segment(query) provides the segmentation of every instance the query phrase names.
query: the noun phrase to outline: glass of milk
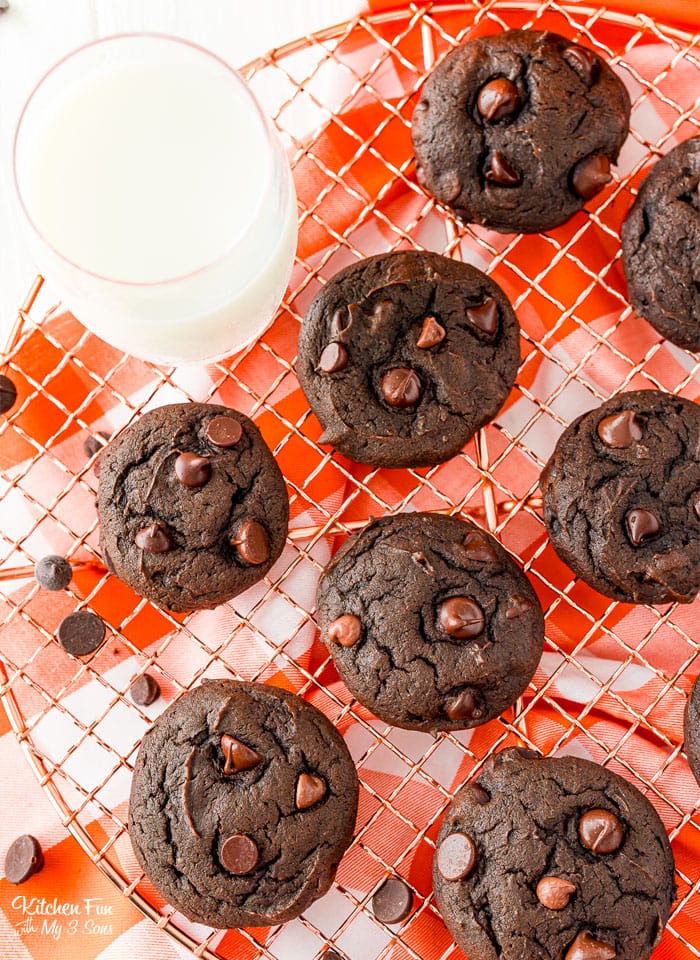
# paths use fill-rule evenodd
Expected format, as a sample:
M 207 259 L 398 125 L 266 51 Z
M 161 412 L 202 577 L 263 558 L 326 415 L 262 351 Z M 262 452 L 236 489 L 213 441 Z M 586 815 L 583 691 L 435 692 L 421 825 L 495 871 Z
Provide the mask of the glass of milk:
M 280 142 L 243 80 L 230 66 L 210 52 L 182 40 L 155 35 L 121 35 L 94 42 L 70 54 L 47 73 L 32 93 L 19 120 L 14 147 L 14 171 L 17 194 L 35 260 L 77 318 L 103 340 L 141 359 L 163 363 L 210 360 L 236 352 L 260 335 L 274 316 L 290 277 L 297 240 L 297 211 L 293 180 Z

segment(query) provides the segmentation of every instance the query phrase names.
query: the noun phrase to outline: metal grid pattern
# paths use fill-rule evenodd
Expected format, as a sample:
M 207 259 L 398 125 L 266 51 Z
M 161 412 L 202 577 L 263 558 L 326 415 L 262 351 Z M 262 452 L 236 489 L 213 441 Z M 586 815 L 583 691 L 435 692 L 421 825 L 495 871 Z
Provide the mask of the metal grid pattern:
M 652 22 L 579 5 L 492 2 L 416 7 L 354 21 L 272 52 L 243 71 L 283 135 L 293 158 L 301 199 L 301 253 L 279 318 L 258 344 L 198 376 L 189 371 L 151 367 L 103 346 L 57 308 L 49 309 L 40 279 L 32 287 L 12 334 L 6 359 L 22 399 L 0 427 L 0 455 L 6 470 L 0 548 L 6 590 L 0 625 L 3 702 L 30 764 L 67 826 L 94 862 L 159 926 L 202 957 L 318 957 L 331 945 L 343 956 L 445 960 L 455 952 L 431 899 L 429 863 L 438 822 L 455 788 L 501 746 L 517 741 L 549 752 L 582 750 L 636 782 L 658 808 L 675 846 L 678 892 L 663 955 L 700 958 L 695 920 L 700 868 L 687 851 L 697 839 L 698 794 L 677 787 L 687 772 L 679 719 L 690 683 L 686 673 L 700 648 L 690 608 L 630 608 L 608 601 L 573 578 L 548 545 L 540 514 L 537 476 L 565 423 L 618 390 L 650 385 L 696 399 L 700 394 L 700 363 L 662 341 L 630 311 L 620 279 L 619 224 L 651 157 L 699 131 L 700 59 L 696 38 Z M 136 865 L 125 830 L 128 780 L 139 738 L 155 714 L 134 705 L 127 694 L 132 674 L 148 670 L 157 676 L 165 693 L 155 710 L 208 675 L 284 681 L 327 712 L 348 739 L 362 783 L 358 830 L 325 910 L 314 908 L 286 927 L 225 933 L 194 926 L 161 902 Z M 343 689 L 314 633 L 312 585 L 338 536 L 361 525 L 370 515 L 426 508 L 470 516 L 492 531 L 522 562 L 544 605 L 547 623 L 546 655 L 531 687 L 515 708 L 476 733 L 428 735 L 395 730 L 373 720 Z M 385 471 L 359 467 L 318 447 L 320 428 L 300 395 L 293 371 L 295 332 L 314 293 L 342 265 L 367 254 L 404 247 L 438 250 L 482 266 L 507 290 L 521 321 L 523 364 L 505 411 L 448 464 L 426 470 Z M 622 176 L 570 223 L 544 237 L 504 236 L 458 225 L 416 186 L 409 134 L 414 97 L 429 67 L 466 38 L 514 26 L 554 29 L 600 50 L 635 91 L 631 136 L 621 162 Z M 172 615 L 134 597 L 105 572 L 97 553 L 94 460 L 85 461 L 81 440 L 107 427 L 110 433 L 153 406 L 184 399 L 228 402 L 254 416 L 284 468 L 293 521 L 285 554 L 261 585 L 213 614 Z M 85 663 L 72 660 L 55 644 L 54 631 L 61 617 L 75 609 L 95 609 L 110 625 L 107 643 Z M 28 573 L 48 543 L 79 563 L 69 592 L 48 608 Z M 415 895 L 414 911 L 400 927 L 382 927 L 368 908 L 373 893 L 391 871 L 409 880 Z M 674 80 L 682 69 L 689 79 L 682 97 Z M 645 679 L 637 691 L 627 681 L 635 669 Z

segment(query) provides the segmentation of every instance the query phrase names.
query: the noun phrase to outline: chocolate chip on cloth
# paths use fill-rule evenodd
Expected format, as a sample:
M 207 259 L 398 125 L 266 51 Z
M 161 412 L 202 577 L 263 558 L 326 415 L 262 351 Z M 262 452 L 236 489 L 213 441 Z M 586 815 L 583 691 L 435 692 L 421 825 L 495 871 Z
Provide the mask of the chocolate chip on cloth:
M 679 144 L 655 164 L 642 184 L 622 226 L 622 260 L 627 282 L 630 301 L 638 313 L 649 321 L 658 332 L 675 344 L 696 352 L 700 350 L 700 135 Z
M 576 757 L 544 758 L 510 747 L 485 762 L 477 781 L 465 785 L 455 796 L 440 827 L 433 864 L 433 883 L 436 902 L 448 929 L 469 960 L 521 960 L 525 958 L 565 960 L 647 960 L 660 939 L 674 896 L 674 862 L 663 824 L 649 801 L 626 780 L 593 762 Z M 604 832 L 604 846 L 595 844 Z M 613 829 L 600 831 L 601 822 Z
M 295 918 L 330 887 L 336 868 L 352 837 L 358 801 L 358 781 L 353 761 L 340 735 L 320 711 L 293 694 L 272 686 L 223 680 L 209 682 L 184 694 L 157 719 L 143 739 L 135 764 L 129 808 L 129 833 L 138 861 L 165 899 L 192 920 L 218 927 L 266 926 Z
M 693 687 L 687 702 L 684 717 L 685 750 L 690 767 L 696 779 L 700 785 L 700 679 L 697 679 Z
M 425 513 L 412 513 L 378 519 L 348 540 L 324 570 L 318 586 L 317 615 L 321 637 L 331 653 L 338 672 L 353 696 L 382 720 L 396 726 L 430 731 L 474 727 L 498 716 L 523 693 L 535 671 L 542 652 L 544 632 L 543 616 L 537 597 L 517 564 L 495 539 L 476 526 L 458 518 Z
M 656 604 L 693 601 L 700 586 L 700 407 L 691 401 L 659 391 L 645 390 L 620 394 L 574 421 L 563 433 L 541 477 L 544 519 L 555 550 L 577 575 L 600 592 L 622 602 Z
M 325 430 L 319 442 L 330 445 L 357 462 L 386 467 L 426 466 L 443 462 L 458 453 L 473 434 L 497 414 L 512 388 L 520 361 L 519 325 L 507 297 L 494 282 L 473 266 L 431 253 L 403 251 L 367 258 L 340 271 L 325 285 L 310 306 L 299 336 L 297 375 L 309 403 Z
M 114 573 L 141 595 L 175 611 L 213 607 L 230 599 L 262 578 L 278 558 L 285 544 L 288 522 L 288 498 L 281 472 L 255 425 L 245 415 L 228 408 L 209 404 L 192 403 L 165 406 L 147 413 L 112 440 L 101 455 L 98 500 L 102 550 Z
M 554 33 L 531 30 L 512 30 L 471 40 L 448 54 L 426 79 L 411 121 L 418 181 L 465 222 L 481 223 L 501 232 L 540 232 L 563 224 L 611 180 L 610 165 L 615 162 L 628 133 L 630 102 L 626 89 L 614 72 L 595 52 Z
M 4 864 L 4 871 L 6 879 L 13 884 L 19 884 L 23 883 L 36 873 L 40 872 L 44 865 L 44 858 L 42 849 L 38 840 L 30 834 L 20 836 L 12 842 L 6 854 Z

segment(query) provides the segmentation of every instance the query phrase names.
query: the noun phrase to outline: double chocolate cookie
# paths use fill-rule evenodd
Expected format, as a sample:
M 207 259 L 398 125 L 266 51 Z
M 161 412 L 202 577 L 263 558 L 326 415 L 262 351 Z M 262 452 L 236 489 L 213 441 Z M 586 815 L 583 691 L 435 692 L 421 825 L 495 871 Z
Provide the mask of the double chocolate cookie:
M 541 658 L 544 634 L 543 615 L 535 593 L 517 564 L 495 539 L 476 526 L 459 518 L 414 512 L 375 520 L 346 543 L 322 573 L 318 588 L 317 611 L 321 637 L 331 653 L 340 676 L 354 697 L 381 719 L 396 726 L 424 730 L 459 729 L 477 726 L 497 717 L 523 693 Z
M 109 569 L 141 595 L 171 609 L 180 611 L 213 607 L 229 599 L 260 580 L 278 558 L 286 540 L 289 507 L 285 484 L 278 466 L 255 425 L 245 415 L 226 407 L 198 403 L 168 405 L 146 413 L 112 441 L 101 455 L 98 500 L 102 552 Z
M 563 433 L 541 477 L 544 518 L 554 549 L 578 576 L 605 595 L 624 602 L 655 604 L 692 601 L 700 588 L 700 408 L 691 401 L 659 391 L 645 390 L 620 394 L 574 421 Z
M 355 461 L 377 466 L 396 467 L 432 465 L 453 457 L 476 431 L 495 416 L 512 389 L 520 359 L 519 326 L 511 306 L 502 289 L 475 267 L 431 253 L 404 251 L 367 258 L 338 272 L 313 300 L 300 332 L 297 372 L 304 393 L 325 430 L 319 442 L 328 443 Z
M 329 888 L 339 862 L 353 835 L 358 797 L 358 780 L 352 759 L 342 738 L 319 710 L 287 691 L 270 686 L 224 680 L 207 682 L 183 695 L 163 713 L 144 737 L 136 760 L 129 807 L 129 833 L 139 862 L 165 899 L 191 919 L 219 928 L 277 924 L 297 916 Z
M 693 351 L 700 351 L 700 148 L 700 136 L 683 142 L 657 162 L 641 185 L 637 197 L 622 226 L 623 265 L 627 281 L 630 300 L 637 312 L 651 323 L 658 332 L 675 344 Z
M 433 865 L 434 896 L 448 929 L 470 960 L 521 960 L 525 958 L 563 960 L 646 960 L 660 939 L 674 895 L 674 862 L 664 827 L 650 802 L 626 780 L 592 762 L 574 757 L 544 759 L 527 750 L 509 748 L 487 760 L 476 781 L 465 785 L 456 795 L 441 824 Z
M 611 180 L 610 165 L 615 162 L 629 129 L 630 101 L 625 86 L 607 64 L 593 51 L 556 34 L 532 30 L 510 30 L 500 34 L 480 37 L 453 50 L 432 72 L 423 87 L 411 123 L 418 181 L 464 221 L 484 224 L 501 232 L 535 232 L 548 230 L 565 222 Z
M 690 767 L 696 779 L 700 785 L 700 679 L 697 679 L 694 685 L 686 705 L 684 721 L 685 750 Z

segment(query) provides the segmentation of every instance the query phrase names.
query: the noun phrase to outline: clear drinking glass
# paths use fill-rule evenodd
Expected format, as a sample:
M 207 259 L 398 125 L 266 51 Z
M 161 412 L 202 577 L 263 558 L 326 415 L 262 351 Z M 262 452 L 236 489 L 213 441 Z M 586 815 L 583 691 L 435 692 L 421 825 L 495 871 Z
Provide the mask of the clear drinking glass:
M 289 279 L 297 240 L 296 198 L 290 169 L 278 137 L 243 80 L 229 65 L 205 49 L 175 38 L 149 34 L 113 36 L 82 47 L 56 64 L 36 86 L 21 114 L 14 142 L 14 175 L 18 200 L 35 261 L 79 320 L 102 339 L 142 359 L 157 362 L 201 361 L 218 358 L 239 350 L 260 335 L 273 318 Z

